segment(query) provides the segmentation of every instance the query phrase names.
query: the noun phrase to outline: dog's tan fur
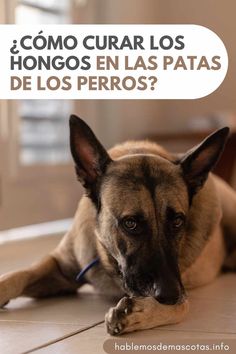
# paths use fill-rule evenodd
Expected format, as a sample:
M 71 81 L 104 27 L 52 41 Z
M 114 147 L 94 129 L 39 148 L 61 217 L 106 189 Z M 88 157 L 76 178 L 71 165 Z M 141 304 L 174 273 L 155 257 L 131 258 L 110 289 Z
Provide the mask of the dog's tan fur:
M 120 285 L 120 281 L 116 276 L 112 276 L 114 269 L 108 254 L 104 250 L 96 224 L 96 210 L 92 202 L 87 196 L 83 196 L 77 210 L 72 228 L 65 236 L 57 248 L 52 253 L 39 263 L 32 266 L 25 270 L 6 274 L 0 277 L 0 305 L 2 306 L 12 299 L 21 295 L 40 297 L 75 292 L 79 286 L 75 280 L 76 274 L 99 254 L 101 260 L 100 264 L 89 271 L 86 276 L 86 281 L 90 282 L 101 293 L 105 292 L 120 298 L 125 295 Z M 226 231 L 236 238 L 236 194 L 228 185 L 219 178 L 210 174 L 205 184 L 195 197 L 191 213 L 196 217 L 200 208 L 204 210 L 203 217 L 201 217 L 192 233 L 192 242 L 184 241 L 180 245 L 179 265 L 182 279 L 185 288 L 192 288 L 211 282 L 219 273 L 225 260 L 231 267 L 235 267 L 234 261 L 236 257 L 226 260 L 227 251 L 225 244 Z M 182 320 L 187 313 L 189 308 L 187 297 L 181 302 L 174 305 L 163 305 L 151 297 L 131 297 L 124 296 L 115 308 L 110 309 L 106 317 L 106 321 L 109 332 L 114 334 L 155 327 L 161 325 L 176 323 Z M 170 161 L 174 161 L 174 157 L 157 144 L 145 141 L 140 142 L 130 142 L 114 147 L 109 153 L 113 160 L 121 160 L 120 168 L 126 164 L 125 156 L 134 156 L 132 164 L 139 164 L 138 157 L 141 154 L 160 156 Z M 119 206 L 119 202 L 110 188 L 104 188 L 103 193 L 106 199 Z M 176 203 L 183 203 L 182 208 L 187 208 L 184 196 L 180 202 L 176 196 Z M 145 191 L 141 190 L 141 199 L 148 203 Z M 202 237 L 202 231 L 207 229 L 207 237 Z M 127 202 L 127 208 L 131 205 Z M 211 216 L 209 225 L 209 214 Z M 187 192 L 183 190 L 183 195 Z M 104 219 L 109 216 L 105 215 Z

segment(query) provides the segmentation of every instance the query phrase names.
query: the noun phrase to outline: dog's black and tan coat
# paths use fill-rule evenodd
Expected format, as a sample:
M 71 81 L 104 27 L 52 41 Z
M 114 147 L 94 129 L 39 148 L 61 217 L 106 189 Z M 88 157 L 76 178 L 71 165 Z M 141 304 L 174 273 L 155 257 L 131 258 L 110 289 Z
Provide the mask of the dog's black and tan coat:
M 229 132 L 229 128 L 223 128 L 214 133 L 193 149 L 182 155 L 170 154 L 158 145 L 147 141 L 129 142 L 116 146 L 107 153 L 85 122 L 75 116 L 70 116 L 71 150 L 75 162 L 77 175 L 86 191 L 79 204 L 72 228 L 64 237 L 56 250 L 39 263 L 24 270 L 7 274 L 0 277 L 0 306 L 4 305 L 11 299 L 21 295 L 37 297 L 49 296 L 74 292 L 85 282 L 89 282 L 101 293 L 105 292 L 121 298 L 116 307 L 110 309 L 105 318 L 108 332 L 112 334 L 117 334 L 155 327 L 161 325 L 176 323 L 182 320 L 188 311 L 187 289 L 206 284 L 214 279 L 219 273 L 223 266 L 233 270 L 236 265 L 236 193 L 224 182 L 210 172 L 217 162 L 223 150 Z M 78 272 L 98 256 L 101 262 L 89 271 L 78 285 L 75 279 Z

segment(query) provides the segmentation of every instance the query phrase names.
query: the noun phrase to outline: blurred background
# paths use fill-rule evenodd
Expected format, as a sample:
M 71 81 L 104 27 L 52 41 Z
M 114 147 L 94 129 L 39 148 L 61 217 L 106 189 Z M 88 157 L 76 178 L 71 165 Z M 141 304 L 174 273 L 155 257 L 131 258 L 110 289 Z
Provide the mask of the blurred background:
M 68 118 L 70 113 L 75 113 L 86 120 L 91 126 L 106 148 L 127 139 L 151 138 L 174 150 L 184 150 L 199 142 L 205 135 L 222 126 L 229 125 L 233 132 L 221 163 L 216 171 L 235 187 L 236 181 L 234 164 L 236 147 L 235 137 L 236 133 L 236 52 L 235 39 L 236 25 L 235 21 L 236 1 L 204 0 L 195 1 L 175 0 L 112 0 L 0 0 L 0 24 L 64 24 L 68 23 L 115 24 L 153 24 L 164 23 L 196 24 L 205 26 L 216 32 L 222 39 L 228 51 L 229 59 L 229 68 L 227 76 L 218 90 L 209 96 L 198 100 L 124 100 L 76 100 L 40 100 L 0 101 L 0 230 L 7 230 L 19 227 L 54 221 L 59 221 L 50 225 L 63 228 L 74 213 L 82 190 L 75 176 L 68 146 Z

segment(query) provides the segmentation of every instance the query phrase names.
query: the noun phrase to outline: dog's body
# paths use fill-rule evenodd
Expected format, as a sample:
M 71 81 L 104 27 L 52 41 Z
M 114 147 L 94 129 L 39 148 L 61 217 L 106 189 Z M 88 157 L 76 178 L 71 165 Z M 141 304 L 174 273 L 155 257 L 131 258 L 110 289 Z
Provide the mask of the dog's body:
M 21 295 L 40 297 L 74 292 L 84 283 L 89 282 L 100 292 L 122 298 L 115 308 L 110 309 L 106 317 L 106 322 L 109 333 L 116 334 L 180 322 L 188 311 L 188 303 L 185 290 L 209 283 L 218 275 L 223 265 L 233 269 L 236 264 L 236 258 L 233 250 L 236 243 L 236 193 L 221 179 L 208 172 L 215 164 L 222 150 L 228 133 L 227 129 L 223 129 L 209 138 L 201 145 L 182 157 L 172 155 L 156 144 L 145 141 L 141 142 L 129 142 L 115 147 L 107 154 L 88 127 L 76 117 L 71 118 L 71 148 L 78 176 L 87 191 L 80 201 L 72 229 L 67 233 L 55 251 L 39 263 L 26 270 L 3 275 L 0 279 L 0 305 L 4 305 L 11 299 Z M 76 275 L 93 260 L 99 256 L 100 263 L 89 270 L 80 283 L 76 282 Z

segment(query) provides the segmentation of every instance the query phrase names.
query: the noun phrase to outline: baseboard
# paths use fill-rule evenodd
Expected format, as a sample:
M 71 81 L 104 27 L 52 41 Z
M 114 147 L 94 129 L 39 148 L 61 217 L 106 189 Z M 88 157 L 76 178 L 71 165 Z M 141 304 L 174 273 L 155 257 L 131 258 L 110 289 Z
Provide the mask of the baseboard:
M 71 227 L 73 219 L 69 217 L 69 219 L 58 220 L 49 222 L 31 225 L 2 231 L 0 231 L 0 244 L 8 242 L 23 240 L 35 238 L 40 237 L 47 237 L 47 236 L 66 233 Z

